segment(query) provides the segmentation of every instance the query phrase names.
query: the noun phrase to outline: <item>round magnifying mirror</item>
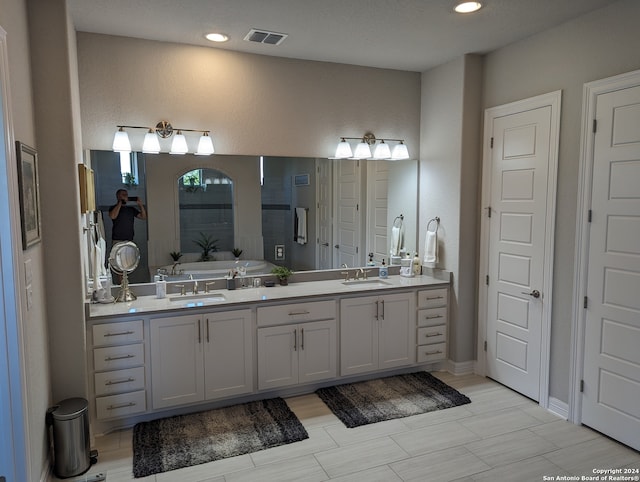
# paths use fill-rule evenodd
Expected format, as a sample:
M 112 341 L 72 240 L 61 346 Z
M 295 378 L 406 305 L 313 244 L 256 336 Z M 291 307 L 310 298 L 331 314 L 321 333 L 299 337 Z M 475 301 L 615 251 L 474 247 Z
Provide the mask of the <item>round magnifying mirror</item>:
M 136 244 L 130 241 L 116 242 L 110 251 L 109 261 L 111 269 L 116 273 L 122 275 L 121 289 L 119 294 L 115 301 L 120 302 L 125 302 L 134 301 L 137 297 L 129 290 L 128 279 L 128 274 L 136 269 L 140 261 L 140 253 Z

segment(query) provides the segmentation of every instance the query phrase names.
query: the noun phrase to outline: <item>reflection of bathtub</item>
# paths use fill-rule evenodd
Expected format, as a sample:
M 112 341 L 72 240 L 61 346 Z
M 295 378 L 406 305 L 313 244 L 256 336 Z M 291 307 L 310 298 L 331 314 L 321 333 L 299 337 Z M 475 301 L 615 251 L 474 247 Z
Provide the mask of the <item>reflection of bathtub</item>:
M 245 267 L 247 276 L 253 276 L 269 274 L 274 266 L 273 264 L 263 260 L 246 260 L 242 259 L 237 261 L 233 260 L 221 261 L 194 262 L 178 263 L 175 267 L 175 274 L 172 275 L 173 264 L 162 267 L 166 272 L 168 281 L 188 279 L 190 275 L 195 279 L 203 279 L 224 277 L 228 274 L 230 270 Z

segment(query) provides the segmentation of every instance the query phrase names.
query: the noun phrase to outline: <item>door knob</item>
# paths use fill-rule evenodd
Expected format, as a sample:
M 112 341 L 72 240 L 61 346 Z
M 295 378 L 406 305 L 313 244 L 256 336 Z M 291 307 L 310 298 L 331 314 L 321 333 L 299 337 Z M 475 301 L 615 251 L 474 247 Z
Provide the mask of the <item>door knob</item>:
M 335 247 L 333 248 L 339 249 L 339 245 L 337 244 L 333 246 Z
M 538 290 L 534 290 L 530 292 L 522 292 L 522 294 L 525 294 L 533 297 L 534 298 L 540 298 L 541 295 L 539 291 Z
M 324 242 L 320 244 L 323 246 L 327 246 L 328 248 L 329 244 L 328 242 Z

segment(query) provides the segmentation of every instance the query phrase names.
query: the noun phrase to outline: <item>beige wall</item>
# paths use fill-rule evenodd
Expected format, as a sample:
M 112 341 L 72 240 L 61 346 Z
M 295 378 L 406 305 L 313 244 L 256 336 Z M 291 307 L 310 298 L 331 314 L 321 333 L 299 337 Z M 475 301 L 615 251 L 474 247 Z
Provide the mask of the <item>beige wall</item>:
M 38 480 L 47 469 L 47 436 L 44 418 L 47 409 L 51 404 L 51 390 L 49 372 L 48 326 L 45 299 L 45 287 L 43 257 L 43 243 L 35 245 L 24 251 L 20 245 L 15 247 L 19 275 L 14 281 L 22 302 L 20 319 L 16 320 L 23 337 L 22 345 L 20 349 L 24 365 L 23 393 L 25 402 L 24 410 L 26 429 L 26 454 L 28 465 L 25 470 L 29 480 Z M 11 98 L 7 100 L 11 109 L 14 138 L 40 150 L 36 139 L 33 113 L 32 78 L 29 54 L 29 37 L 26 4 L 25 0 L 0 0 L 0 25 L 7 33 L 8 66 L 9 86 Z M 31 289 L 33 294 L 33 305 L 27 309 L 25 292 L 26 288 L 24 272 L 28 264 L 32 273 Z M 17 210 L 19 202 L 16 191 L 12 200 L 13 208 Z
M 571 320 L 574 283 L 574 251 L 583 84 L 595 80 L 640 68 L 640 30 L 637 23 L 640 18 L 640 3 L 636 0 L 622 0 L 608 7 L 596 11 L 553 29 L 491 53 L 485 58 L 484 93 L 484 108 L 491 107 L 562 89 L 562 102 L 556 219 L 551 354 L 550 396 L 566 402 L 569 388 Z
M 468 362 L 475 359 L 476 301 L 476 241 L 478 170 L 480 164 L 479 153 L 480 93 L 482 66 L 482 58 L 474 55 L 467 55 L 422 74 L 422 91 L 420 187 L 420 199 L 419 208 L 421 252 L 424 252 L 427 222 L 436 216 L 440 218 L 438 233 L 439 257 L 438 267 L 446 269 L 453 273 L 450 307 L 450 334 L 449 359 L 456 363 Z
M 413 156 L 419 154 L 420 76 L 416 73 L 254 55 L 203 47 L 84 33 L 78 33 L 78 46 L 83 144 L 84 148 L 110 150 L 116 126 L 120 124 L 147 126 L 166 118 L 176 127 L 210 129 L 216 150 L 219 154 L 309 157 L 327 157 L 333 155 L 340 136 L 359 136 L 370 130 L 378 137 L 405 138 Z M 138 131 L 139 149 L 144 131 Z

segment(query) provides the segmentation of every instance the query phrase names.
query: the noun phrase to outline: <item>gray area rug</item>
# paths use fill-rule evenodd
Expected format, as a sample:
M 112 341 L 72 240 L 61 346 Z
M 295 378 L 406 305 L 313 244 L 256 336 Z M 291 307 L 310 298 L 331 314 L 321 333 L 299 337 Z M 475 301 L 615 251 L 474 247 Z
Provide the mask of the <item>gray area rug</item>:
M 282 398 L 267 399 L 191 414 L 177 416 L 136 424 L 133 431 L 133 476 L 137 478 L 253 452 L 306 439 L 309 435 Z
M 361 382 L 346 384 L 319 389 L 315 392 L 331 410 L 348 428 L 352 428 L 381 421 L 395 419 L 471 403 L 470 399 L 445 383 L 426 372 L 417 372 L 410 374 L 400 375 Z

